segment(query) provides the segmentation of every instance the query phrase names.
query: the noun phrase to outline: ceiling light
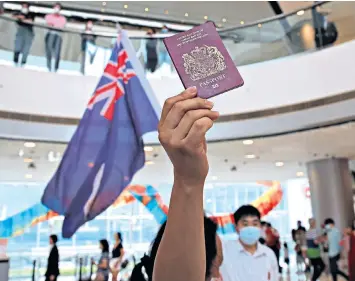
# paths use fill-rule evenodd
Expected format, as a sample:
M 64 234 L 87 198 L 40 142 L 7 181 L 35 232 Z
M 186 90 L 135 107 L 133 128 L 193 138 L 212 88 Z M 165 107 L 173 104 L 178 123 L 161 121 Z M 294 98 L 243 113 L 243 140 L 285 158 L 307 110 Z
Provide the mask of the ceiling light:
M 102 2 L 102 5 L 105 6 L 106 6 L 106 2 Z
M 228 19 L 224 18 L 223 17 L 222 22 L 226 23 L 224 22 L 227 22 L 227 20 Z
M 149 146 L 145 146 L 144 149 L 145 152 L 152 152 L 153 151 L 153 147 Z
M 128 7 L 127 3 L 126 5 L 125 3 L 124 8 L 127 9 Z
M 204 16 L 204 19 L 207 20 L 208 20 L 208 16 Z
M 244 21 L 240 21 L 240 24 L 243 25 L 244 23 Z
M 19 151 L 19 155 L 21 158 L 24 154 L 24 152 L 21 148 Z
M 145 12 L 148 12 L 149 10 L 149 8 L 145 8 Z
M 149 160 L 144 163 L 147 165 L 153 165 L 154 163 L 154 161 L 151 161 Z
M 248 154 L 244 156 L 246 157 L 245 158 L 249 159 L 253 159 L 257 157 L 253 154 Z
M 262 26 L 262 24 L 259 23 L 258 26 L 260 29 Z
M 32 179 L 32 174 L 26 174 L 25 177 L 27 179 Z
M 284 166 L 284 163 L 282 162 L 277 162 L 276 161 L 275 166 L 280 167 Z
M 305 11 L 303 10 L 301 10 L 297 12 L 297 15 L 300 16 L 304 15 Z
M 23 162 L 24 160 L 24 163 L 32 163 L 33 161 L 33 159 L 29 158 L 24 158 Z
M 187 13 L 185 13 L 185 17 L 188 17 L 190 15 Z
M 33 142 L 25 142 L 24 145 L 26 148 L 33 148 L 37 145 Z
M 298 177 L 303 177 L 304 175 L 304 173 L 302 172 L 297 172 L 296 175 Z
M 249 145 L 253 144 L 253 140 L 243 140 L 243 144 L 245 145 Z

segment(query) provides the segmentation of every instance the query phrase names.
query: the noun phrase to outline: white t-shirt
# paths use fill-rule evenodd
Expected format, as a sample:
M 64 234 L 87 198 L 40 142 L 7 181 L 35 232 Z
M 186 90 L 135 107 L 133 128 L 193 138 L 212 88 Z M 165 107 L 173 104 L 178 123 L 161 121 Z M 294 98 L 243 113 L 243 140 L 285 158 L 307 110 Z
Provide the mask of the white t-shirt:
M 276 257 L 273 251 L 266 246 L 258 243 L 257 250 L 253 255 L 246 251 L 239 241 L 232 240 L 230 241 L 222 241 L 223 255 L 223 262 L 220 268 L 220 272 L 222 276 L 223 281 L 279 281 L 279 269 Z

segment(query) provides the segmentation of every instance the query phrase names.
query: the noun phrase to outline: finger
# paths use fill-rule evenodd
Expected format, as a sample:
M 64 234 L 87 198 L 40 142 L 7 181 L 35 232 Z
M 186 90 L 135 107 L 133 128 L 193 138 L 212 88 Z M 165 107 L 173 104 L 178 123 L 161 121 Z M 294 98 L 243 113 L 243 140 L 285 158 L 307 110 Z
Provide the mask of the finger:
M 164 128 L 173 129 L 175 129 L 178 125 L 186 113 L 190 111 L 201 109 L 212 109 L 213 105 L 213 103 L 204 99 L 200 98 L 192 98 L 194 99 L 189 99 L 175 103 L 174 105 L 168 114 L 163 124 Z
M 194 146 L 199 144 L 205 140 L 205 136 L 207 132 L 213 125 L 213 120 L 207 117 L 202 118 L 195 121 L 190 130 L 184 141 L 190 145 Z
M 167 115 L 171 109 L 174 105 L 176 103 L 180 101 L 192 98 L 196 96 L 197 94 L 197 88 L 195 87 L 190 87 L 178 95 L 167 99 L 164 104 L 162 112 L 160 121 L 163 123 Z
M 176 138 L 180 140 L 184 139 L 188 134 L 192 127 L 195 122 L 196 121 L 204 117 L 208 117 L 209 118 L 213 121 L 217 119 L 219 115 L 219 113 L 215 111 L 212 111 L 208 109 L 200 109 L 198 110 L 191 110 L 187 112 L 186 113 L 183 117 L 178 125 L 174 131 L 174 138 Z

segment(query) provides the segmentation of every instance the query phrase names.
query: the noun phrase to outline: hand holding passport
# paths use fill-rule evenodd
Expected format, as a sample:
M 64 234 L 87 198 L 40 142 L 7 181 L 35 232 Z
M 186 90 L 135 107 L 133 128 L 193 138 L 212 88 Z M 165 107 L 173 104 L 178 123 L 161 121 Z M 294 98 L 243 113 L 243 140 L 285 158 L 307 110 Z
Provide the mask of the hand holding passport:
M 185 89 L 194 86 L 197 88 L 198 96 L 206 99 L 223 93 L 236 88 L 243 86 L 244 82 L 220 37 L 213 22 L 207 22 L 188 31 L 177 34 L 171 37 L 165 38 L 164 42 Z

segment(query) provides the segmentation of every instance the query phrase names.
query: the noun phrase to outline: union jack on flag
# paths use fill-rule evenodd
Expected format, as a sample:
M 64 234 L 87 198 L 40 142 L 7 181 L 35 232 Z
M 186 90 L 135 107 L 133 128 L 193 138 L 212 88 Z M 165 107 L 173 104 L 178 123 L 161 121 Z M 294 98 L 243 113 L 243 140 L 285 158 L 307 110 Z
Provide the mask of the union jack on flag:
M 91 98 L 88 103 L 87 108 L 69 144 L 61 162 L 56 172 L 44 191 L 42 203 L 54 211 L 65 216 L 63 227 L 63 237 L 71 237 L 80 226 L 96 217 L 111 205 L 130 182 L 135 173 L 145 165 L 143 134 L 157 130 L 159 106 L 145 76 L 144 71 L 126 34 L 123 30 L 118 38 L 108 63 Z

